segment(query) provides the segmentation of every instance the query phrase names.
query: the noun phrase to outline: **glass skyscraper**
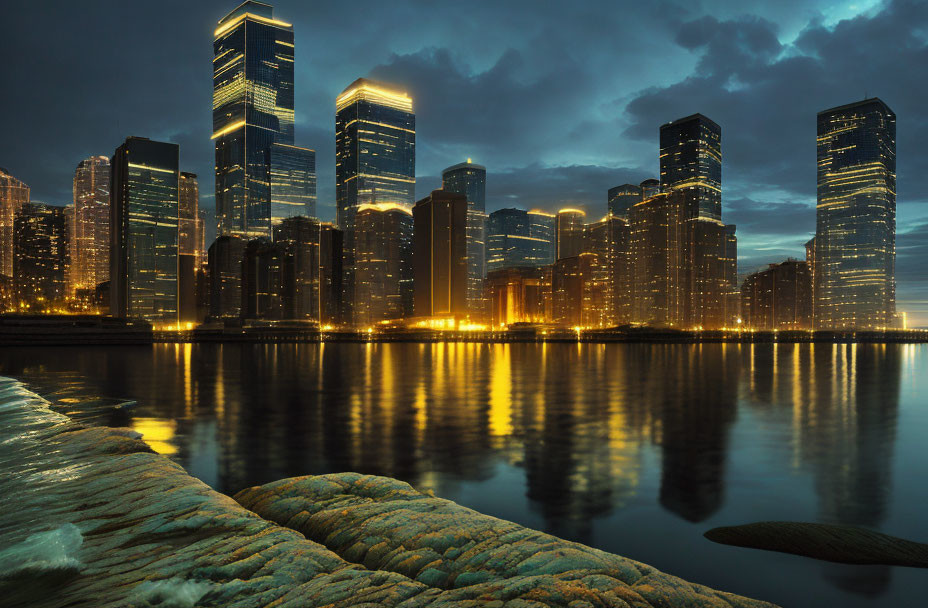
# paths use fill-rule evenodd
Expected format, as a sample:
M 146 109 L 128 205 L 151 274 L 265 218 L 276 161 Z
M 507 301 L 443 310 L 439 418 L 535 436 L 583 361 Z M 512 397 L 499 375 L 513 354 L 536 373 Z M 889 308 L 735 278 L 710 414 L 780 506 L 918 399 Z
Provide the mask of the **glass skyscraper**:
M 356 268 L 357 280 L 355 286 L 353 317 L 355 325 L 367 327 L 383 321 L 402 319 L 413 314 L 413 216 L 408 207 L 404 205 L 382 203 L 361 205 L 356 211 Z
M 268 153 L 268 165 L 270 169 L 271 222 L 274 227 L 285 219 L 299 216 L 316 217 L 316 188 L 315 151 L 286 144 L 276 143 L 270 146 Z
M 355 216 L 360 205 L 382 205 L 399 206 L 411 211 L 415 194 L 415 118 L 412 100 L 407 94 L 391 85 L 361 78 L 349 85 L 336 99 L 336 202 L 337 224 L 344 232 L 344 282 L 346 314 L 350 312 L 355 301 Z
M 817 119 L 817 221 L 815 241 L 814 291 L 815 295 L 815 326 L 824 329 L 860 329 L 886 327 L 895 323 L 895 308 L 896 116 L 890 108 L 877 97 L 819 112 Z
M 693 207 L 692 216 L 721 222 L 721 128 L 714 122 L 699 113 L 664 124 L 660 128 L 660 181 L 662 191 L 679 190 L 687 192 L 690 203 Z
M 487 223 L 487 268 L 488 272 L 505 268 L 545 266 L 554 263 L 555 239 L 555 217 L 551 214 L 536 210 L 530 211 L 513 208 L 504 208 L 490 214 Z
M 109 276 L 110 164 L 109 158 L 102 156 L 94 156 L 81 161 L 76 167 L 73 182 L 73 206 L 71 222 L 70 245 L 69 292 L 73 295 L 79 290 L 94 290 L 98 284 L 107 281 Z
M 586 214 L 581 209 L 565 208 L 558 211 L 556 218 L 556 258 L 576 257 L 583 252 L 584 230 Z
M 213 85 L 213 135 L 216 157 L 216 211 L 219 235 L 271 236 L 271 185 L 269 161 L 270 149 L 274 143 L 292 145 L 294 125 L 294 37 L 291 25 L 274 18 L 272 5 L 248 0 L 220 20 L 214 34 Z
M 130 137 L 116 151 L 111 162 L 112 178 L 111 201 L 111 261 L 110 274 L 111 312 L 115 317 L 144 319 L 156 324 L 176 324 L 178 319 L 178 264 L 179 192 L 178 145 L 154 141 L 144 138 Z
M 620 218 L 627 219 L 630 207 L 643 200 L 642 187 L 638 185 L 630 184 L 626 184 L 608 189 L 608 211 L 613 215 Z
M 0 167 L 0 274 L 11 278 L 13 274 L 13 225 L 16 212 L 30 200 L 30 188 L 24 183 L 11 175 L 7 170 Z
M 449 167 L 442 172 L 442 190 L 449 192 L 465 195 L 468 201 L 467 210 L 467 294 L 468 308 L 472 311 L 482 310 L 484 299 L 484 280 L 486 276 L 486 215 L 485 211 L 486 195 L 486 167 L 472 163 L 469 158 L 466 162 Z
M 37 305 L 43 309 L 54 303 L 60 303 L 66 296 L 66 275 L 69 259 L 66 208 L 37 203 L 25 203 L 17 212 L 14 219 L 13 239 L 15 253 L 13 279 L 16 298 L 20 305 Z

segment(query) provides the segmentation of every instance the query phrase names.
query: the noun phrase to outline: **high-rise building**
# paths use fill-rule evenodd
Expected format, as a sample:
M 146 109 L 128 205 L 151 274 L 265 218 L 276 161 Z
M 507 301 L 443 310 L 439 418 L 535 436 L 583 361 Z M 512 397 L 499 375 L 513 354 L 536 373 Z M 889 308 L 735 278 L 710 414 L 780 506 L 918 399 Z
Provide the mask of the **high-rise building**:
M 724 303 L 725 309 L 724 320 L 726 327 L 736 327 L 740 316 L 740 289 L 738 284 L 737 267 L 737 246 L 736 225 L 727 223 L 724 227 L 725 233 L 724 251 L 722 260 L 724 284 Z
M 209 313 L 213 319 L 236 319 L 240 317 L 242 308 L 242 266 L 246 242 L 242 238 L 231 235 L 219 236 L 208 249 L 209 292 L 210 296 Z
M 419 317 L 449 316 L 462 317 L 468 313 L 468 290 L 467 225 L 469 202 L 466 195 L 436 190 L 427 197 L 417 202 L 413 210 L 414 234 L 413 264 L 414 268 L 414 314 Z
M 552 295 L 551 291 L 552 265 L 547 266 L 534 266 L 502 268 L 488 273 L 486 284 L 487 296 L 490 311 L 489 318 L 491 324 L 495 327 L 516 323 L 545 323 L 551 320 Z
M 487 271 L 527 266 L 536 267 L 554 263 L 555 241 L 555 217 L 551 214 L 536 210 L 528 211 L 512 208 L 504 208 L 490 214 L 487 223 Z
M 200 228 L 198 183 L 196 174 L 182 171 L 179 178 L 178 239 L 177 245 L 178 261 L 178 291 L 179 321 L 183 323 L 198 322 L 196 287 L 199 255 L 198 246 L 201 239 L 198 232 Z
M 594 253 L 581 253 L 580 255 L 558 259 L 553 266 L 552 283 L 553 321 L 563 326 L 572 327 L 602 327 L 608 324 L 606 317 L 606 293 L 608 289 L 605 269 L 598 255 Z
M 657 179 L 651 178 L 643 181 L 639 185 L 642 192 L 642 199 L 646 199 L 655 196 L 661 192 L 661 182 Z
M 586 215 L 582 210 L 570 208 L 564 208 L 558 211 L 556 218 L 556 259 L 579 256 L 583 251 L 583 243 L 585 219 Z
M 679 327 L 683 325 L 684 278 L 683 257 L 685 195 L 681 192 L 668 192 L 646 199 L 632 207 L 630 214 L 631 248 L 634 271 L 632 316 L 635 322 Z
M 178 282 L 179 150 L 176 144 L 153 141 L 146 138 L 130 137 L 116 151 L 111 161 L 112 181 L 110 210 L 111 214 L 111 257 L 110 276 L 111 312 L 115 317 L 144 319 L 153 323 L 175 325 L 178 321 Z
M 486 225 L 487 217 L 485 209 L 486 195 L 486 167 L 468 161 L 446 168 L 442 173 L 442 190 L 464 195 L 467 199 L 467 301 L 470 312 L 479 313 L 484 310 L 484 280 L 486 276 Z
M 598 268 L 604 274 L 600 279 L 605 281 L 606 287 L 603 294 L 604 323 L 611 325 L 628 324 L 632 319 L 633 259 L 631 253 L 631 234 L 628 220 L 609 213 L 598 222 L 586 225 L 584 251 L 598 255 Z
M 808 263 L 804 261 L 788 260 L 779 264 L 772 264 L 765 270 L 748 275 L 741 288 L 741 305 L 744 327 L 761 330 L 791 330 L 812 328 L 812 278 Z
M 274 18 L 272 5 L 247 0 L 219 21 L 214 33 L 213 86 L 213 139 L 215 143 L 216 211 L 219 235 L 271 236 L 271 184 L 269 160 L 271 146 L 276 143 L 292 145 L 294 125 L 294 37 L 291 25 Z
M 261 237 L 250 241 L 245 245 L 242 266 L 242 278 L 241 283 L 242 301 L 241 318 L 246 319 L 268 319 L 279 320 L 284 318 L 284 294 L 286 282 L 285 253 L 284 246 L 267 238 Z
M 99 283 L 109 280 L 110 228 L 110 160 L 105 156 L 93 156 L 81 161 L 76 167 L 73 179 L 73 206 L 71 210 L 70 231 L 70 248 L 69 293 L 75 295 L 79 290 L 91 295 Z
M 347 295 L 344 305 L 349 308 L 358 302 L 355 296 L 356 251 L 355 236 L 355 214 L 362 205 L 402 206 L 411 211 L 415 193 L 415 118 L 412 99 L 404 92 L 391 85 L 361 78 L 349 85 L 336 99 L 336 202 L 337 224 L 344 233 L 344 288 Z
M 343 277 L 343 232 L 331 223 L 323 222 L 320 226 L 319 248 L 320 252 L 319 261 L 319 283 L 320 287 L 319 300 L 319 322 L 324 325 L 336 325 L 344 322 L 343 311 L 343 301 L 344 293 L 342 285 Z
M 17 211 L 30 200 L 30 189 L 26 184 L 11 175 L 7 170 L 0 167 L 0 274 L 11 278 L 13 274 L 13 232 L 14 218 Z
M 286 144 L 275 143 L 270 146 L 268 153 L 268 164 L 270 173 L 271 221 L 272 228 L 287 218 L 301 216 L 316 217 L 316 188 L 315 151 Z
M 527 260 L 531 266 L 542 266 L 554 264 L 556 257 L 556 215 L 539 210 L 534 209 L 528 211 L 526 215 L 528 227 L 528 248 L 529 254 Z
M 23 204 L 14 216 L 13 237 L 14 254 L 13 279 L 15 298 L 21 306 L 39 306 L 44 308 L 64 300 L 67 294 L 67 274 L 69 255 L 66 208 L 33 202 Z
M 642 189 L 641 185 L 627 184 L 608 189 L 607 205 L 609 213 L 615 216 L 627 219 L 629 208 L 643 199 Z
M 283 319 L 309 319 L 318 321 L 320 317 L 319 305 L 320 301 L 320 234 L 321 226 L 318 219 L 302 216 L 294 216 L 283 220 L 274 227 L 274 242 L 284 250 L 284 266 L 282 294 Z
M 404 318 L 413 314 L 413 272 L 412 268 L 413 232 L 413 215 L 406 205 L 382 203 L 362 205 L 355 210 L 354 226 L 356 243 L 356 277 L 354 285 L 353 321 L 356 326 L 368 327 L 379 322 Z
M 896 116 L 888 106 L 877 97 L 819 112 L 817 119 L 817 222 L 815 240 L 815 326 L 824 329 L 866 329 L 892 326 L 895 316 Z
M 662 191 L 679 190 L 687 193 L 692 217 L 721 221 L 721 129 L 717 124 L 701 114 L 695 114 L 660 126 L 660 182 Z

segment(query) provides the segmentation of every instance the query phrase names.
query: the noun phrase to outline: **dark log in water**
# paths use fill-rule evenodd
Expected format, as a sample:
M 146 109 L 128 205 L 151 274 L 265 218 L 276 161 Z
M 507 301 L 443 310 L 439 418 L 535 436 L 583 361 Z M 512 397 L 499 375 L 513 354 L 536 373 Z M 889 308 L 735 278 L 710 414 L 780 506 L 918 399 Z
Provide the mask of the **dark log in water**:
M 853 526 L 795 522 L 758 522 L 745 525 L 715 528 L 705 533 L 707 539 L 722 544 L 794 554 L 832 562 L 865 565 L 886 565 L 928 568 L 928 545 Z

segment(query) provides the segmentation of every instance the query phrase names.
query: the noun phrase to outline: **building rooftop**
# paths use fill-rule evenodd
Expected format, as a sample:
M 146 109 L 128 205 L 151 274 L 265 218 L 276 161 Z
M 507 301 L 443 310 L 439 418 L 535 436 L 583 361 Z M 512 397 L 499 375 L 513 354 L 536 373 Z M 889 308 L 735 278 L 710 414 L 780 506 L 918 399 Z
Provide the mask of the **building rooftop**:
M 887 104 L 877 97 L 872 98 L 866 98 L 862 100 L 831 108 L 818 112 L 818 116 L 822 115 L 870 105 L 879 105 L 887 112 L 895 117 L 894 113 Z
M 673 125 L 689 122 L 705 122 L 720 130 L 720 126 L 712 120 L 700 113 L 696 113 L 691 115 L 671 121 L 660 126 L 662 130 Z
M 412 98 L 408 96 L 407 92 L 392 84 L 365 78 L 359 78 L 346 87 L 336 99 L 336 107 L 337 111 L 359 100 L 363 100 L 412 113 Z

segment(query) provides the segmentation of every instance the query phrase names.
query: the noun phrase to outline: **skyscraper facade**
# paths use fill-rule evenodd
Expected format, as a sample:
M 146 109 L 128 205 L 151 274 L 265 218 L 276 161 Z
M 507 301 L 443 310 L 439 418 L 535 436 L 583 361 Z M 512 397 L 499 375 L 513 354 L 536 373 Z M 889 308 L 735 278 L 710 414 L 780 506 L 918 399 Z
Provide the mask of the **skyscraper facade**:
M 347 295 L 344 304 L 349 307 L 354 304 L 356 263 L 355 216 L 361 205 L 378 205 L 403 206 L 409 211 L 414 203 L 415 187 L 415 118 L 412 100 L 406 93 L 391 85 L 361 78 L 349 85 L 336 99 L 336 210 L 338 227 L 344 231 L 344 288 Z
M 13 280 L 15 297 L 20 306 L 38 306 L 42 309 L 63 301 L 67 294 L 66 280 L 69 256 L 66 208 L 36 203 L 24 203 L 15 214 L 13 232 L 14 256 Z
M 605 288 L 602 294 L 603 324 L 616 325 L 629 323 L 632 319 L 631 310 L 632 303 L 633 269 L 631 250 L 631 234 L 628 220 L 610 213 L 599 221 L 587 225 L 586 230 L 584 251 L 598 255 L 597 269 L 603 276 L 599 279 L 605 282 Z
M 556 259 L 579 256 L 583 251 L 584 226 L 586 214 L 581 209 L 565 208 L 558 211 L 556 218 Z
M 354 298 L 353 321 L 356 326 L 367 327 L 383 321 L 400 319 L 413 315 L 413 269 L 412 262 L 413 240 L 413 215 L 406 205 L 381 203 L 361 205 L 355 211 L 356 263 L 356 279 L 354 283 Z
M 556 258 L 556 215 L 536 209 L 528 211 L 526 215 L 528 224 L 529 252 L 528 262 L 531 266 L 541 266 L 553 264 Z
M 13 242 L 13 230 L 15 214 L 25 204 L 30 201 L 30 189 L 26 184 L 11 175 L 7 170 L 0 167 L 0 274 L 9 277 L 13 276 L 14 251 Z
M 287 218 L 301 216 L 316 217 L 316 189 L 315 150 L 279 143 L 273 143 L 268 150 L 268 160 L 270 184 L 271 209 L 271 226 L 275 226 Z
M 550 321 L 552 314 L 552 275 L 553 265 L 546 266 L 510 267 L 492 271 L 488 273 L 486 290 L 489 303 L 489 315 L 488 319 L 494 328 L 514 323 L 545 323 Z
M 772 264 L 765 270 L 748 275 L 741 288 L 743 323 L 745 327 L 761 330 L 791 330 L 812 328 L 812 278 L 808 262 L 795 260 L 788 260 L 779 264 Z
M 668 192 L 646 199 L 632 207 L 630 214 L 630 235 L 634 271 L 632 317 L 635 322 L 676 327 L 682 327 L 684 318 L 683 311 L 684 294 L 683 243 L 685 197 L 682 192 Z
M 414 234 L 413 264 L 414 268 L 414 315 L 421 317 L 445 316 L 462 317 L 468 313 L 468 282 L 469 268 L 467 254 L 467 222 L 470 202 L 464 194 L 435 190 L 427 197 L 417 202 L 413 210 Z
M 627 219 L 629 208 L 643 199 L 641 186 L 632 184 L 626 184 L 608 189 L 608 202 L 607 200 L 608 211 L 614 216 Z
M 895 318 L 896 115 L 877 97 L 819 112 L 817 119 L 817 220 L 815 242 L 815 326 L 824 329 L 866 329 L 892 326 Z
M 640 186 L 642 193 L 642 199 L 649 198 L 660 193 L 661 189 L 661 184 L 659 180 L 651 178 L 641 181 Z
M 111 312 L 116 317 L 144 319 L 155 324 L 176 324 L 178 320 L 178 250 L 179 192 L 178 145 L 130 136 L 116 151 L 111 161 L 112 181 L 110 210 L 111 214 L 111 259 L 110 274 Z
M 686 192 L 693 207 L 691 216 L 721 222 L 721 128 L 714 122 L 699 113 L 664 124 L 660 128 L 660 182 L 662 191 L 678 190 Z
M 482 311 L 484 299 L 484 280 L 486 276 L 486 226 L 487 216 L 485 211 L 486 195 L 486 167 L 472 163 L 469 158 L 468 161 L 449 167 L 442 172 L 442 190 L 464 195 L 467 200 L 467 303 L 469 311 L 477 313 Z
M 110 160 L 104 156 L 94 156 L 81 161 L 77 166 L 73 179 L 73 207 L 71 213 L 70 246 L 69 293 L 73 295 L 79 290 L 94 290 L 97 285 L 108 280 L 109 276 L 110 226 Z
M 200 240 L 198 232 L 200 228 L 199 215 L 199 194 L 197 174 L 181 171 L 179 179 L 178 236 L 178 294 L 179 320 L 184 323 L 198 322 L 196 290 L 198 251 Z
M 217 238 L 209 248 L 208 252 L 209 290 L 209 316 L 214 319 L 236 319 L 240 317 L 242 308 L 242 267 L 246 243 L 242 238 L 231 235 L 225 235 Z
M 527 211 L 513 208 L 504 208 L 490 214 L 487 223 L 487 272 L 504 268 L 545 266 L 554 263 L 555 239 L 555 216 L 538 210 Z
M 269 159 L 271 146 L 275 143 L 293 145 L 294 113 L 294 37 L 291 25 L 274 18 L 272 5 L 248 0 L 220 20 L 214 33 L 213 86 L 213 136 L 216 158 L 216 211 L 219 235 L 271 236 L 271 186 Z

